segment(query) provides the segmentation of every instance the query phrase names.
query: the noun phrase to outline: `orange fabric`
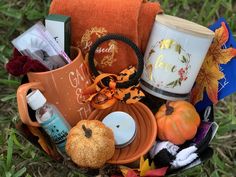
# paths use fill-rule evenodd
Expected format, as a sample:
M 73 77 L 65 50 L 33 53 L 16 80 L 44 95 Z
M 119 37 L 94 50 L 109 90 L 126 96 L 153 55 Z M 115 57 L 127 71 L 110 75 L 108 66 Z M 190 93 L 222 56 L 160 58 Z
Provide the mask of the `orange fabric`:
M 146 49 L 146 48 L 150 35 L 153 25 L 153 24 L 155 20 L 155 15 L 153 14 L 163 13 L 163 11 L 162 11 L 159 3 L 149 2 L 144 2 L 141 7 L 139 15 L 138 26 L 139 45 L 140 49 L 144 52 Z
M 156 14 L 162 11 L 158 3 L 143 2 L 142 0 L 52 0 L 49 14 L 59 14 L 71 16 L 72 30 L 72 45 L 81 48 L 85 56 L 88 52 L 91 45 L 95 40 L 101 36 L 112 33 L 120 34 L 129 38 L 141 48 L 144 49 L 147 43 L 154 19 Z M 124 43 L 117 41 L 108 41 L 101 45 L 98 49 L 95 56 L 95 60 L 97 64 L 97 68 L 103 72 L 108 73 L 113 73 L 117 74 L 128 66 L 137 64 L 137 59 L 134 52 Z

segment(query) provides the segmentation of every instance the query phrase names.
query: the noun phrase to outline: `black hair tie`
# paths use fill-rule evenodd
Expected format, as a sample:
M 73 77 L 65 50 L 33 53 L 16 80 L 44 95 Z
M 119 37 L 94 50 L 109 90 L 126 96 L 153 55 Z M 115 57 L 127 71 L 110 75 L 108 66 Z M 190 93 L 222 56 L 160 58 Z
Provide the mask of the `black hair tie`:
M 94 76 L 97 77 L 99 74 L 95 66 L 94 60 L 95 52 L 98 46 L 104 42 L 110 40 L 118 40 L 123 42 L 127 44 L 134 50 L 136 55 L 138 59 L 138 63 L 137 72 L 134 74 L 135 75 L 129 78 L 131 79 L 127 81 L 122 83 L 117 83 L 116 87 L 119 88 L 127 88 L 137 84 L 142 74 L 144 65 L 143 56 L 140 50 L 136 45 L 135 43 L 134 43 L 129 39 L 121 35 L 115 34 L 109 34 L 107 35 L 102 37 L 95 41 L 95 42 L 91 47 L 88 58 L 89 64 L 89 66 Z M 102 80 L 102 81 L 105 86 L 107 86 L 109 85 L 110 79 L 108 78 L 106 78 Z

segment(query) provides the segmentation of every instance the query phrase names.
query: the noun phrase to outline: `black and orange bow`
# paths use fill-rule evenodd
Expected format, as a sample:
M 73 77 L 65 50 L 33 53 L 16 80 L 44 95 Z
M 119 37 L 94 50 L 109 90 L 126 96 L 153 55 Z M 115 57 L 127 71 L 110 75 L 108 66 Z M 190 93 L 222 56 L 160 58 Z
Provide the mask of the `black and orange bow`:
M 94 83 L 83 91 L 83 94 L 93 94 L 89 97 L 88 101 L 90 101 L 93 107 L 97 108 L 98 109 L 105 109 L 111 106 L 117 102 L 118 101 L 124 102 L 124 103 L 128 104 L 132 104 L 137 102 L 145 96 L 143 92 L 139 89 L 139 84 L 132 86 L 128 88 L 118 88 L 116 87 L 117 83 L 121 83 L 129 80 L 130 76 L 132 76 L 136 71 L 135 67 L 131 67 L 131 68 L 126 69 L 119 73 L 118 75 L 114 74 L 107 74 L 105 73 L 101 74 L 95 78 Z M 102 79 L 106 78 L 109 77 L 110 79 L 109 86 L 105 86 L 102 82 L 101 83 Z

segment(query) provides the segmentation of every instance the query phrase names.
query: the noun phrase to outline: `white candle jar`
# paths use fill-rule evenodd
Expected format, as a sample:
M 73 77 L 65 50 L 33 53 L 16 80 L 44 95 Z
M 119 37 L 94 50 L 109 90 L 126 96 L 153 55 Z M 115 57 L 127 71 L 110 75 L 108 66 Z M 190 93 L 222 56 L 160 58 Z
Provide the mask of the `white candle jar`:
M 144 57 L 144 70 L 140 82 L 141 88 L 153 96 L 168 100 L 180 100 L 188 98 L 189 93 L 196 79 L 198 73 L 208 50 L 214 37 L 214 32 L 213 32 L 207 28 L 192 22 L 176 17 L 162 14 L 164 15 L 157 15 L 153 27 Z

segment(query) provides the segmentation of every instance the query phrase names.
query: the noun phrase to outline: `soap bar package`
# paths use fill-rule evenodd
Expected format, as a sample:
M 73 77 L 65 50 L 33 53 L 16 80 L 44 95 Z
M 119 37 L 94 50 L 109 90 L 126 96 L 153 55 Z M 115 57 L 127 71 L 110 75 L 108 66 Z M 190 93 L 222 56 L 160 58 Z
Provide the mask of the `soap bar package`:
M 71 18 L 68 16 L 54 14 L 50 14 L 52 15 L 47 16 L 45 20 L 45 26 L 46 28 L 58 43 L 68 56 L 70 56 L 70 51 L 71 25 Z

